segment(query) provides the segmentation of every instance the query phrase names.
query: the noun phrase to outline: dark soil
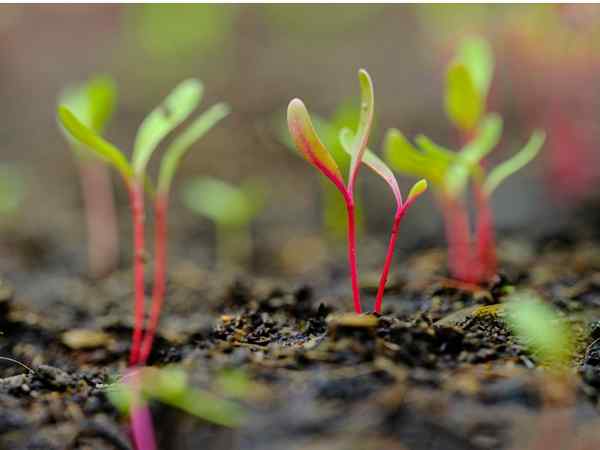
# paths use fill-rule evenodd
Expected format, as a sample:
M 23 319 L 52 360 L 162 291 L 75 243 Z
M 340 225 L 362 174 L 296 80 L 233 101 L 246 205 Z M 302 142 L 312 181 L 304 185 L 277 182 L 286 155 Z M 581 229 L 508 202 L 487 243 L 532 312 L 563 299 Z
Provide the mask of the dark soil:
M 466 289 L 442 277 L 443 253 L 440 249 L 421 249 L 407 255 L 390 282 L 382 316 L 349 314 L 350 298 L 320 286 L 212 273 L 188 263 L 175 267 L 170 276 L 167 301 L 158 340 L 149 363 L 156 366 L 177 364 L 188 372 L 191 385 L 231 397 L 219 384 L 220 374 L 240 369 L 249 380 L 251 386 L 233 396 L 248 412 L 242 427 L 231 429 L 212 425 L 157 402 L 151 404 L 161 449 L 406 449 L 410 450 L 541 449 L 598 449 L 600 381 L 600 313 L 600 246 L 592 233 L 544 237 L 535 245 L 508 238 L 500 241 L 501 257 L 505 273 L 484 289 Z M 125 372 L 131 329 L 131 273 L 125 270 L 99 282 L 52 272 L 47 263 L 21 277 L 15 270 L 0 286 L 0 352 L 28 366 L 0 360 L 0 449 L 131 449 L 126 418 L 120 417 L 105 395 L 107 386 Z M 484 307 L 500 304 L 513 287 L 534 289 L 572 321 L 579 333 L 579 352 L 567 382 L 537 367 L 537 361 L 505 328 L 500 307 Z M 14 246 L 19 258 L 27 261 L 35 248 L 35 258 L 43 261 L 44 243 L 23 242 Z M 368 282 L 363 293 L 365 307 L 374 299 Z

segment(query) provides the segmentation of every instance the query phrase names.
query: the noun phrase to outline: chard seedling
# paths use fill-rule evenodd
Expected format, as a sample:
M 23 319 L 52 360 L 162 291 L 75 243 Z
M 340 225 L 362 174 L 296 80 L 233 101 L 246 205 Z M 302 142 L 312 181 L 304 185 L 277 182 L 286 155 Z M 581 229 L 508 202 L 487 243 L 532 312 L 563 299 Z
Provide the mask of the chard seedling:
M 396 179 L 389 167 L 374 153 L 366 149 L 363 156 L 362 162 L 387 183 L 393 193 L 396 203 L 396 211 L 394 216 L 392 229 L 386 257 L 381 275 L 376 298 L 374 310 L 377 313 L 381 313 L 382 301 L 389 272 L 395 248 L 395 244 L 401 221 L 407 211 L 414 202 L 427 188 L 427 182 L 424 178 L 414 184 L 410 190 L 406 201 L 403 201 L 401 192 Z M 351 154 L 354 136 L 350 129 L 344 128 L 340 133 L 340 141 L 347 152 Z
M 144 227 L 144 196 L 145 188 L 153 192 L 152 187 L 146 176 L 146 167 L 153 153 L 161 142 L 168 134 L 189 117 L 201 100 L 203 88 L 200 80 L 190 79 L 183 82 L 174 89 L 157 108 L 146 117 L 139 128 L 135 139 L 131 161 L 128 161 L 124 153 L 84 124 L 68 107 L 62 105 L 57 109 L 60 122 L 73 138 L 100 159 L 114 167 L 122 177 L 129 192 L 134 234 L 134 290 L 135 294 L 134 317 L 134 327 L 130 357 L 130 365 L 144 364 L 150 352 L 165 293 L 166 253 L 167 226 L 166 215 L 171 184 L 178 165 L 188 148 L 229 112 L 227 106 L 221 103 L 215 105 L 195 119 L 189 126 L 176 137 L 167 149 L 161 163 L 155 198 L 155 248 L 154 283 L 150 316 L 145 334 L 143 336 L 145 307 L 144 288 L 144 264 L 145 260 Z
M 346 207 L 348 226 L 348 255 L 352 288 L 354 307 L 356 313 L 361 313 L 361 307 L 356 255 L 356 233 L 354 189 L 357 176 L 367 144 L 373 119 L 374 101 L 372 82 L 367 72 L 361 69 L 359 73 L 359 78 L 361 93 L 361 108 L 358 128 L 350 149 L 351 158 L 347 183 L 344 179 L 336 162 L 322 142 L 315 130 L 309 114 L 303 102 L 297 98 L 290 102 L 287 113 L 288 127 L 296 148 L 311 164 L 333 183 L 342 195 Z
M 83 149 L 80 143 L 72 138 L 68 133 L 64 133 L 78 162 L 82 189 L 87 227 L 88 243 L 88 264 L 91 275 L 97 278 L 107 275 L 117 266 L 119 253 L 118 246 L 118 232 L 116 211 L 114 203 L 112 182 L 107 167 Z M 111 78 L 104 76 L 97 76 L 82 84 L 67 87 L 59 96 L 59 104 L 65 105 L 81 120 L 84 125 L 94 131 L 98 136 L 102 134 L 114 111 L 117 95 L 115 83 Z
M 519 170 L 536 157 L 546 137 L 542 131 L 534 131 L 528 142 L 517 154 L 488 172 L 483 164 L 483 160 L 499 142 L 502 131 L 502 120 L 496 113 L 482 113 L 491 78 L 490 56 L 481 42 L 469 43 L 468 50 L 462 49 L 460 58 L 449 67 L 446 100 L 446 109 L 451 120 L 462 132 L 464 144 L 459 152 L 452 151 L 436 144 L 422 134 L 415 139 L 416 148 L 397 130 L 389 130 L 385 142 L 385 153 L 392 168 L 404 174 L 425 178 L 430 181 L 437 200 L 443 213 L 447 237 L 449 266 L 453 277 L 469 283 L 480 283 L 488 281 L 496 272 L 497 267 L 492 213 L 489 201 L 491 195 L 506 178 Z M 475 238 L 472 237 L 468 210 L 465 198 L 470 181 L 472 185 L 477 209 Z
M 252 243 L 250 226 L 252 221 L 264 207 L 266 194 L 263 185 L 256 181 L 250 180 L 245 181 L 239 188 L 218 179 L 207 177 L 198 177 L 185 183 L 182 192 L 182 199 L 185 205 L 193 212 L 209 219 L 216 225 L 216 257 L 217 263 L 224 266 L 227 261 L 236 265 L 246 265 L 249 261 L 252 247 Z

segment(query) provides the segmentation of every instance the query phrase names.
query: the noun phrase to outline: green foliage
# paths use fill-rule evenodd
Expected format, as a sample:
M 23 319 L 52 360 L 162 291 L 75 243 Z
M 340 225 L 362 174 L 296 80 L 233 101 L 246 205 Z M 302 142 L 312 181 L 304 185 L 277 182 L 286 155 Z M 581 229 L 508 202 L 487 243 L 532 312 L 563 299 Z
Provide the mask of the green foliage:
M 264 187 L 256 181 L 250 180 L 246 181 L 238 188 L 218 179 L 209 177 L 198 177 L 183 184 L 182 197 L 184 203 L 191 211 L 208 218 L 223 227 L 232 228 L 246 227 L 251 221 L 264 207 L 266 195 Z
M 133 388 L 129 383 L 140 383 L 139 389 L 144 397 L 149 400 L 156 400 L 174 407 L 194 416 L 222 426 L 233 427 L 240 425 L 244 421 L 245 413 L 241 406 L 234 402 L 220 398 L 209 392 L 191 387 L 183 370 L 173 367 L 161 369 L 149 368 L 142 369 L 137 373 L 130 375 L 137 378 L 128 382 L 121 382 L 111 385 L 106 392 L 109 399 L 123 415 L 127 414 L 132 403 L 134 394 Z
M 530 350 L 544 366 L 555 369 L 561 369 L 568 365 L 572 358 L 574 350 L 573 332 L 567 322 L 563 319 L 548 305 L 542 302 L 535 294 L 518 293 L 512 295 L 507 305 L 506 321 L 512 331 Z
M 0 167 L 0 216 L 8 216 L 16 213 L 21 205 L 25 195 L 25 181 L 19 170 L 14 166 L 10 164 L 2 164 Z
M 494 70 L 494 60 L 492 51 L 488 42 L 482 38 L 472 37 L 464 40 L 459 49 L 455 58 L 448 68 L 446 82 L 445 106 L 448 117 L 457 127 L 466 132 L 475 129 L 486 109 L 486 101 Z
M 351 159 L 349 179 L 348 183 L 350 191 L 353 188 L 355 176 L 362 161 L 363 155 L 366 150 L 373 120 L 374 112 L 374 97 L 373 84 L 369 74 L 362 68 L 359 72 L 359 81 L 361 93 L 361 104 L 358 128 L 354 136 L 354 141 L 349 152 Z
M 123 177 L 128 185 L 134 177 L 139 181 L 143 180 L 147 187 L 151 187 L 145 176 L 147 163 L 161 141 L 188 117 L 200 102 L 203 88 L 200 80 L 190 79 L 181 83 L 166 97 L 164 101 L 145 118 L 138 131 L 133 149 L 132 164 L 128 161 L 123 152 L 115 146 L 102 138 L 96 130 L 87 125 L 66 106 L 60 105 L 58 109 L 58 119 L 70 136 L 99 158 L 114 167 Z M 167 193 L 177 167 L 185 153 L 196 140 L 200 138 L 213 126 L 228 114 L 228 107 L 221 103 L 211 108 L 191 123 L 173 142 L 167 150 L 162 160 L 159 181 L 161 192 Z M 98 109 L 95 120 L 90 119 L 90 123 L 99 123 L 99 118 L 106 116 L 105 109 Z M 107 97 L 99 90 L 95 90 L 94 98 Z

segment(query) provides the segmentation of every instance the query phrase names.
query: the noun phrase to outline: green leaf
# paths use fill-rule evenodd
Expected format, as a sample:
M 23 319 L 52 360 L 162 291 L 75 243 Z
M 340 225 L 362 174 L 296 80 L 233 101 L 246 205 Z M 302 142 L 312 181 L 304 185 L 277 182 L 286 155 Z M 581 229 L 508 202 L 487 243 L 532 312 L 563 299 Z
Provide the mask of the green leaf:
M 90 128 L 99 134 L 102 134 L 108 121 L 112 116 L 116 105 L 117 93 L 116 85 L 113 79 L 107 76 L 97 76 L 88 82 L 87 87 L 87 94 L 90 112 Z
M 474 129 L 484 111 L 484 98 L 479 91 L 471 74 L 466 66 L 460 63 L 453 63 L 448 70 L 446 81 L 445 110 L 450 120 L 460 129 L 467 132 Z
M 468 144 L 463 149 L 457 156 L 454 163 L 450 166 L 445 177 L 445 184 L 447 192 L 451 195 L 456 196 L 463 192 L 470 176 L 475 173 L 480 168 L 479 163 L 498 143 L 502 132 L 502 119 L 496 114 L 487 115 L 482 123 L 475 138 Z
M 409 192 L 406 203 L 408 204 L 413 202 L 421 195 L 426 191 L 428 187 L 428 183 L 425 179 L 421 179 L 413 185 Z
M 483 189 L 486 194 L 490 195 L 505 179 L 518 171 L 536 157 L 544 143 L 545 139 L 545 133 L 537 129 L 532 135 L 526 145 L 515 155 L 506 161 L 495 167 L 489 174 L 484 184 Z
M 158 190 L 163 193 L 168 193 L 172 180 L 179 164 L 182 158 L 188 149 L 217 123 L 229 114 L 229 108 L 225 103 L 220 103 L 215 105 L 201 115 L 196 119 L 182 132 L 175 139 L 167 149 L 161 163 L 158 185 Z
M 160 105 L 149 114 L 142 123 L 138 131 L 135 142 L 132 159 L 132 165 L 136 177 L 143 177 L 148 161 L 158 145 L 169 133 L 186 119 L 199 104 L 203 90 L 201 82 L 195 79 L 189 79 L 179 84 L 163 101 Z
M 237 227 L 244 226 L 249 223 L 254 216 L 254 209 L 252 203 L 242 190 L 229 184 L 217 179 L 209 177 L 199 177 L 185 183 L 182 190 L 184 203 L 191 211 L 208 218 L 220 225 L 228 227 Z
M 402 199 L 401 192 L 396 179 L 389 167 L 374 153 L 367 148 L 364 152 L 362 162 L 383 179 L 388 185 L 392 191 L 398 207 L 402 207 Z M 339 139 L 345 151 L 350 155 L 352 150 L 352 145 L 354 141 L 354 136 L 351 130 L 347 128 L 343 128 L 340 132 Z
M 66 129 L 75 140 L 82 144 L 95 155 L 104 161 L 112 165 L 123 177 L 128 184 L 133 176 L 133 171 L 127 160 L 121 151 L 116 147 L 98 135 L 90 129 L 81 123 L 69 109 L 64 106 L 59 106 L 58 111 L 58 118 L 63 127 Z
M 554 369 L 559 369 L 570 363 L 574 350 L 574 343 L 572 330 L 564 320 L 548 305 L 544 303 L 534 294 L 517 293 L 512 295 L 506 309 L 506 320 L 513 333 L 526 345 L 530 348 L 531 352 L 539 359 L 542 364 Z
M 292 100 L 288 106 L 287 117 L 289 131 L 296 147 L 306 160 L 314 166 L 332 181 L 336 186 L 341 185 L 343 186 L 344 180 L 335 161 L 327 149 L 323 144 L 316 132 L 307 109 L 302 101 L 296 98 Z
M 399 130 L 395 129 L 390 129 L 386 134 L 384 142 L 384 150 L 385 158 L 392 168 L 406 175 L 410 175 L 420 177 L 430 173 L 428 162 L 424 155 L 413 146 Z
M 362 68 L 359 72 L 359 79 L 361 94 L 361 105 L 358 129 L 355 135 L 351 153 L 351 160 L 348 186 L 352 191 L 355 181 L 356 175 L 360 166 L 363 156 L 368 144 L 368 140 L 373 120 L 374 110 L 374 94 L 372 81 L 367 71 Z
M 488 41 L 481 37 L 469 37 L 463 41 L 458 51 L 457 60 L 466 66 L 476 87 L 484 101 L 488 94 L 494 71 L 494 57 L 492 49 Z

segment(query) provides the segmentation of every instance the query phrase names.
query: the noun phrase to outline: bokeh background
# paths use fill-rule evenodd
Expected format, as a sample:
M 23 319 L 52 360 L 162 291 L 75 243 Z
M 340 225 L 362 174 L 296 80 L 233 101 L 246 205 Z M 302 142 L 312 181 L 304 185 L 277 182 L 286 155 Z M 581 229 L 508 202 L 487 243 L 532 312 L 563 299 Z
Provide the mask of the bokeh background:
M 220 100 L 231 104 L 232 114 L 194 147 L 177 176 L 177 185 L 194 175 L 211 175 L 237 184 L 250 177 L 262 178 L 269 190 L 265 209 L 252 226 L 256 250 L 250 270 L 273 276 L 309 277 L 322 263 L 339 260 L 343 268 L 343 247 L 323 229 L 320 176 L 284 145 L 285 109 L 290 98 L 301 97 L 312 112 L 327 117 L 341 104 L 358 101 L 357 68 L 367 68 L 375 83 L 377 123 L 369 145 L 378 151 L 385 130 L 395 126 L 410 136 L 421 133 L 454 149 L 460 140 L 443 112 L 444 69 L 461 39 L 474 33 L 490 39 L 497 62 L 489 108 L 500 113 L 505 121 L 503 140 L 491 159 L 501 160 L 519 149 L 536 126 L 546 130 L 549 138 L 538 160 L 496 192 L 493 202 L 499 231 L 527 238 L 565 228 L 583 212 L 594 210 L 600 171 L 598 118 L 600 110 L 599 7 L 591 5 L 467 5 L 324 6 L 268 5 L 156 5 L 58 6 L 0 5 L 0 155 L 6 192 L 20 191 L 18 205 L 1 215 L 0 271 L 23 274 L 43 266 L 59 271 L 85 273 L 85 228 L 77 166 L 56 124 L 55 112 L 58 94 L 68 84 L 84 81 L 98 72 L 113 75 L 119 88 L 118 109 L 105 135 L 123 149 L 130 149 L 140 120 L 181 80 L 198 76 L 206 85 L 202 109 Z M 366 171 L 361 174 L 359 187 L 364 203 L 364 233 L 360 241 L 361 265 L 371 267 L 382 262 L 394 202 L 385 185 Z M 170 218 L 171 255 L 209 267 L 213 262 L 214 227 L 182 206 L 176 186 Z M 443 243 L 441 216 L 429 196 L 412 209 L 403 223 L 399 245 L 404 251 Z M 119 179 L 114 177 L 123 241 L 130 240 L 127 198 Z M 123 266 L 128 265 L 129 245 L 123 245 Z M 399 176 L 405 190 L 414 181 Z M 156 172 L 158 158 L 154 158 L 151 170 Z

